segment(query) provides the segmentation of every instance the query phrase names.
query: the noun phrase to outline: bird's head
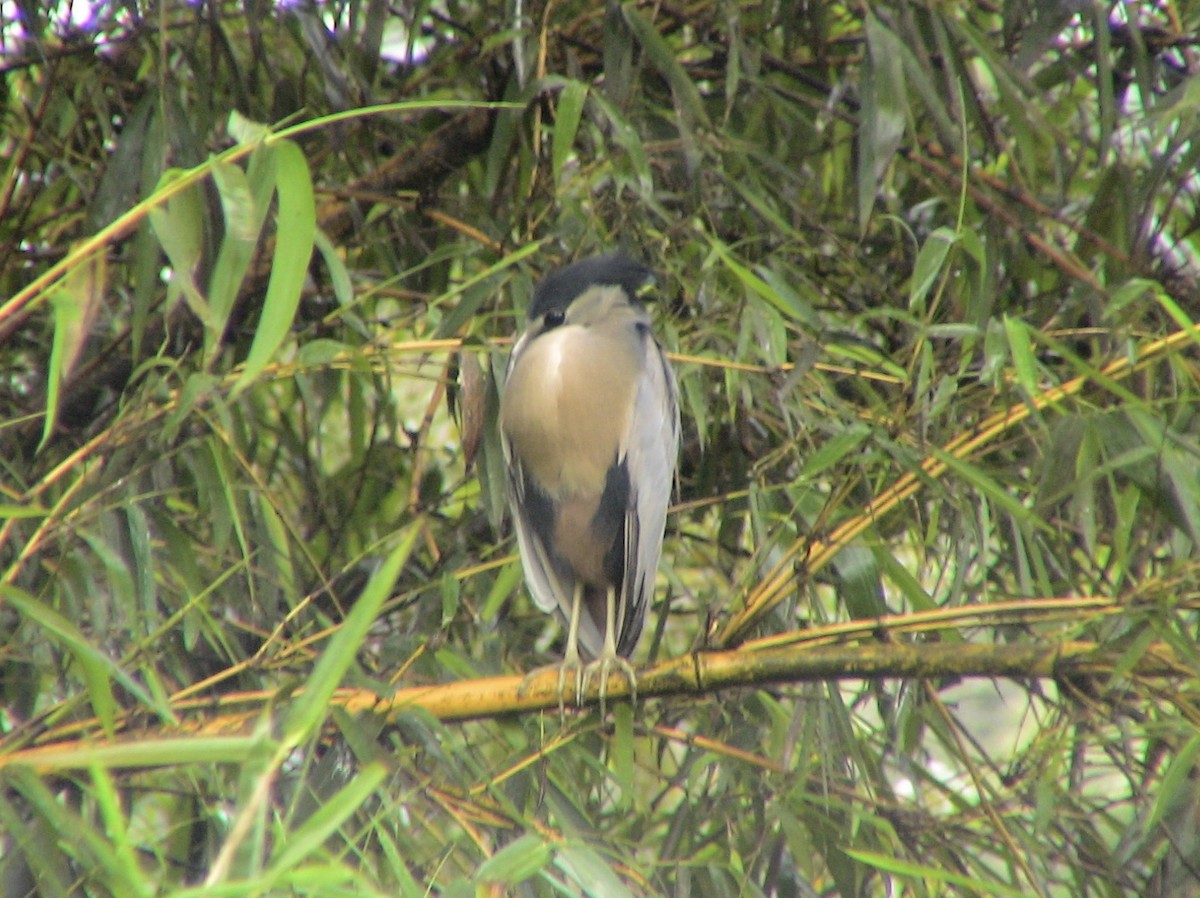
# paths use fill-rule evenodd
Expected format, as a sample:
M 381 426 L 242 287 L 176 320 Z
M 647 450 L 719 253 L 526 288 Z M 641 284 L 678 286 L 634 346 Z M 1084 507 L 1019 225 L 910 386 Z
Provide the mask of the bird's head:
M 653 282 L 652 272 L 643 264 L 623 255 L 615 254 L 584 259 L 551 273 L 537 287 L 528 311 L 528 336 L 533 336 L 566 324 L 587 327 L 596 326 L 623 312 L 633 311 L 640 316 L 642 312 L 641 301 L 644 289 Z

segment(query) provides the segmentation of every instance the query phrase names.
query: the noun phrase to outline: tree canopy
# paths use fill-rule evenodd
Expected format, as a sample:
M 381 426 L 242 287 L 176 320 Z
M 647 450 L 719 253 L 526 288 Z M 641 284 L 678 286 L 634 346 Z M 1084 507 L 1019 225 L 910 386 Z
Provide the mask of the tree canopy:
M 1190 896 L 1200 896 L 1200 408 L 1200 308 L 1200 3 L 1056 2 L 452 2 L 214 0 L 50 5 L 0 4 L 3 176 L 0 192 L 0 868 L 5 895 Z M 652 316 L 679 374 L 684 439 L 654 610 L 638 654 L 638 699 L 557 711 L 553 674 L 525 675 L 560 658 L 563 629 L 529 601 L 506 514 L 495 413 L 507 352 L 539 277 L 566 261 L 619 247 L 656 271 Z

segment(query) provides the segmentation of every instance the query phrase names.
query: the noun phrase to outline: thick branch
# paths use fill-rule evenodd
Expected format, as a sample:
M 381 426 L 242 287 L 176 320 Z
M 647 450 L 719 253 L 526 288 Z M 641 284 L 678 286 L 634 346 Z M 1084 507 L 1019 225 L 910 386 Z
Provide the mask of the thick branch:
M 345 191 L 350 194 L 372 194 L 391 195 L 399 192 L 415 190 L 428 192 L 486 148 L 489 141 L 495 112 L 488 108 L 475 108 L 458 115 L 436 129 L 418 145 L 397 155 L 362 178 L 346 186 Z M 323 231 L 334 243 L 340 242 L 352 232 L 359 218 L 354 201 L 334 200 L 321 205 L 318 210 L 318 220 Z
M 844 679 L 1043 678 L 1071 679 L 1110 675 L 1122 664 L 1129 677 L 1193 678 L 1197 675 L 1165 644 L 1152 644 L 1130 668 L 1124 649 L 1085 642 L 1035 642 L 1019 645 L 977 645 L 947 642 L 930 644 L 887 643 L 814 648 L 792 646 L 754 651 L 707 652 L 684 656 L 646 671 L 638 679 L 638 699 L 695 694 L 730 688 Z M 0 754 L 0 770 L 11 763 L 29 764 L 42 771 L 78 769 L 96 762 L 119 768 L 154 766 L 156 757 L 177 756 L 176 744 L 202 739 L 220 756 L 207 759 L 234 761 L 253 748 L 250 733 L 276 695 L 267 691 L 213 699 L 193 700 L 177 704 L 176 713 L 197 715 L 177 728 L 130 734 L 127 719 L 123 737 L 107 745 L 95 736 L 101 729 L 97 721 L 86 721 L 44 734 L 39 746 Z M 447 722 L 558 708 L 557 671 L 550 669 L 528 679 L 518 675 L 403 689 L 389 698 L 364 690 L 339 690 L 332 702 L 347 711 L 376 713 L 388 717 L 419 708 Z M 614 673 L 606 693 L 610 702 L 628 698 L 626 679 Z M 598 704 L 598 683 L 592 683 L 583 705 Z

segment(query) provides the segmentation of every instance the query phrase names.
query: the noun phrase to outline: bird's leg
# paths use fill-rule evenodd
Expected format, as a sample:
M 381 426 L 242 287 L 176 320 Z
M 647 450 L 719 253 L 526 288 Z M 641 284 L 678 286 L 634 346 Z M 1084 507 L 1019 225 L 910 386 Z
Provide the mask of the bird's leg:
M 565 651 L 563 660 L 559 669 L 558 692 L 560 716 L 564 715 L 564 694 L 565 680 L 568 669 L 575 668 L 575 703 L 578 707 L 581 703 L 584 689 L 584 669 L 578 649 L 578 631 L 582 605 L 583 587 L 582 583 L 576 583 L 574 590 Z
M 626 677 L 629 684 L 631 700 L 636 705 L 637 693 L 637 685 L 636 672 L 628 660 L 617 654 L 616 647 L 616 611 L 617 599 L 614 589 L 608 588 L 606 596 L 606 611 L 604 648 L 599 658 L 587 666 L 583 676 L 582 690 L 586 691 L 587 686 L 594 674 L 600 676 L 599 695 L 602 717 L 605 711 L 608 677 L 615 667 Z
M 578 707 L 582 702 L 584 687 L 584 666 L 578 649 L 578 631 L 581 612 L 583 587 L 577 584 L 574 591 L 571 613 L 568 622 L 568 632 L 563 660 L 559 663 L 539 667 L 527 673 L 519 690 L 519 694 L 523 694 L 529 681 L 535 677 L 550 670 L 557 669 L 558 676 L 557 685 L 558 704 L 560 723 L 565 717 L 565 699 L 568 670 L 575 669 L 575 703 Z

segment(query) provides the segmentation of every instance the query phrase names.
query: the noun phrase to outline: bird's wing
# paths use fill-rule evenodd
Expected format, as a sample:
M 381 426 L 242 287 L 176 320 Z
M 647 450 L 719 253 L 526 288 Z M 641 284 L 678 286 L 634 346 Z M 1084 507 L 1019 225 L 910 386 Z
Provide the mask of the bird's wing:
M 565 615 L 570 613 L 573 585 L 557 571 L 551 560 L 539 522 L 547 524 L 553 521 L 551 501 L 535 483 L 513 451 L 509 440 L 502 438 L 509 492 L 513 500 L 509 505 L 514 511 L 515 527 L 527 582 L 536 605 L 543 611 L 549 613 L 560 609 Z
M 644 376 L 640 382 L 626 446 L 626 456 L 631 484 L 630 506 L 626 514 L 625 537 L 625 577 L 617 611 L 617 652 L 626 657 L 636 645 L 645 622 L 660 557 L 667 510 L 674 481 L 680 436 L 680 420 L 675 376 L 661 348 L 653 336 L 646 334 Z
M 509 505 L 514 511 L 514 522 L 527 585 L 537 607 L 547 613 L 559 612 L 563 620 L 569 622 L 577 583 L 568 566 L 554 561 L 556 557 L 549 545 L 555 516 L 553 500 L 537 485 L 536 479 L 529 475 L 506 440 L 502 440 L 507 464 L 508 486 L 512 500 Z M 604 618 L 597 620 L 585 611 L 579 618 L 578 639 L 581 646 L 592 656 L 599 656 L 604 642 Z

